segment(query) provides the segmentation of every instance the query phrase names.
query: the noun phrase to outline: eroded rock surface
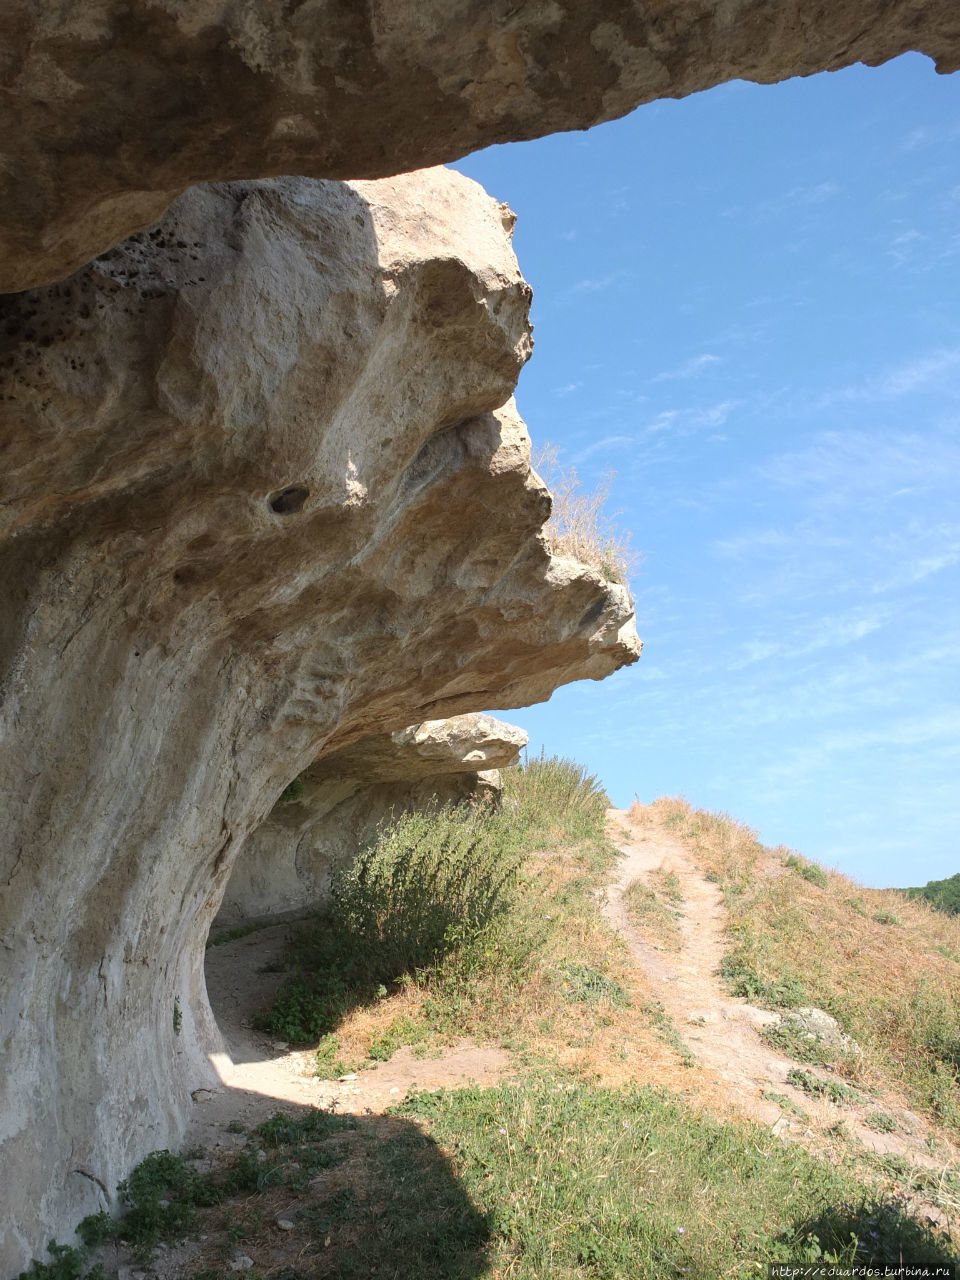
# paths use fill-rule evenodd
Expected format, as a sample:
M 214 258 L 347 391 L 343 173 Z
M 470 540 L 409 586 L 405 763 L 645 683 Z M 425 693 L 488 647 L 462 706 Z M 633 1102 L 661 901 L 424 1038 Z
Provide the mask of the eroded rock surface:
M 207 1055 L 219 1043 L 203 986 L 202 947 L 238 851 L 290 781 L 324 755 L 425 720 L 541 699 L 566 680 L 604 677 L 639 654 L 627 591 L 568 561 L 551 561 L 540 536 L 550 498 L 530 467 L 528 436 L 508 397 L 530 348 L 528 296 L 509 244 L 509 214 L 459 174 L 438 170 L 377 183 L 345 184 L 296 179 L 196 188 L 176 202 L 156 229 L 125 242 L 60 285 L 3 298 L 0 331 L 0 694 L 1 882 L 0 1169 L 4 1169 L 0 1274 L 8 1275 L 98 1207 L 145 1152 L 177 1143 L 195 1091 L 214 1081 Z
M 57 280 L 134 230 L 151 223 L 191 183 L 292 173 L 335 178 L 377 177 L 454 159 L 480 146 L 591 125 L 658 98 L 683 96 L 733 78 L 767 82 L 863 62 L 875 65 L 910 49 L 928 53 L 943 72 L 960 66 L 960 9 L 954 0 L 698 0 L 549 0 L 543 3 L 459 0 L 317 0 L 291 6 L 268 0 L 13 0 L 0 15 L 0 70 L 4 91 L 0 113 L 0 292 Z
M 274 806 L 265 822 L 250 835 L 240 852 L 213 927 L 214 932 L 249 920 L 305 911 L 320 906 L 328 897 L 331 872 L 351 858 L 391 816 L 432 805 L 493 798 L 500 792 L 500 769 L 515 764 L 528 739 L 524 730 L 487 715 L 469 714 L 448 719 L 428 721 L 395 733 L 375 736 L 324 757 L 304 772 Z

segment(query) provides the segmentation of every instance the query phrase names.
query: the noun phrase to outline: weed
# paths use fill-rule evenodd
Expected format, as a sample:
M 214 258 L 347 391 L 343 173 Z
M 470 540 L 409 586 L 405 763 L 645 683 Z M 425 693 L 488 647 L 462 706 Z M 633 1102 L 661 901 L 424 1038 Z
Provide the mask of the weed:
M 887 911 L 879 911 L 874 914 L 873 919 L 879 924 L 886 926 L 902 927 L 903 923 L 901 919 L 894 913 Z
M 182 1014 L 179 997 L 178 995 L 174 1000 L 172 1015 L 172 1025 L 175 1036 L 180 1036 L 182 1029 Z
M 604 840 L 608 799 L 598 781 L 574 762 L 540 756 L 504 773 L 503 807 L 432 811 L 389 826 L 336 883 L 337 905 L 292 935 L 286 959 L 291 972 L 257 1025 L 288 1041 L 316 1043 L 318 1075 L 333 1078 L 390 1056 L 403 1044 L 419 1051 L 470 1036 L 494 1041 L 513 1053 L 526 1053 L 534 1025 L 553 1019 L 547 1051 L 568 1062 L 575 1056 L 610 1063 L 619 1027 L 632 1020 L 637 1035 L 649 1045 L 647 1023 L 631 1004 L 620 953 L 597 909 L 597 891 L 606 881 L 617 852 Z
M 761 1097 L 765 1100 L 779 1106 L 782 1110 L 791 1114 L 804 1122 L 809 1122 L 809 1115 L 791 1099 L 786 1095 L 771 1090 L 762 1090 Z
M 753 968 L 741 952 L 733 951 L 723 957 L 718 973 L 727 983 L 732 994 L 746 999 L 761 1006 L 773 1008 L 796 1008 L 808 1003 L 807 994 L 800 980 L 788 969 L 783 969 L 775 979 L 764 978 Z
M 584 493 L 574 468 L 565 469 L 560 466 L 556 446 L 548 444 L 539 449 L 534 460 L 534 467 L 546 482 L 552 496 L 552 512 L 543 532 L 548 547 L 553 554 L 569 557 L 597 569 L 610 581 L 626 583 L 639 557 L 631 548 L 629 533 L 617 529 L 614 517 L 607 516 L 604 511 L 613 476 L 611 471 L 592 493 Z
M 100 1263 L 87 1271 L 85 1255 L 79 1250 L 70 1246 L 62 1246 L 52 1239 L 46 1248 L 52 1260 L 45 1263 L 35 1259 L 30 1264 L 26 1271 L 20 1273 L 18 1280 L 103 1280 L 103 1270 Z
M 630 1003 L 628 994 L 617 981 L 586 965 L 574 963 L 567 963 L 559 971 L 561 991 L 565 999 L 592 1004 L 607 1002 L 618 1007 L 624 1007 Z
M 696 1056 L 683 1041 L 672 1020 L 660 1001 L 649 1001 L 643 1007 L 643 1011 L 650 1020 L 658 1037 L 677 1053 L 683 1066 L 690 1068 L 699 1065 Z
M 238 1119 L 232 1119 L 226 1127 L 227 1132 L 234 1134 L 242 1134 L 246 1131 L 243 1125 Z
M 881 1111 L 875 1111 L 864 1116 L 863 1123 L 869 1128 L 877 1132 L 886 1133 L 898 1132 L 899 1126 L 894 1116 Z
M 837 1106 L 862 1103 L 866 1100 L 863 1093 L 839 1081 L 827 1080 L 800 1069 L 792 1069 L 787 1076 L 787 1082 L 811 1096 L 824 1098 Z
M 788 868 L 795 870 L 807 881 L 821 888 L 827 888 L 828 882 L 826 872 L 818 864 L 807 861 L 794 854 L 787 856 L 785 864 Z

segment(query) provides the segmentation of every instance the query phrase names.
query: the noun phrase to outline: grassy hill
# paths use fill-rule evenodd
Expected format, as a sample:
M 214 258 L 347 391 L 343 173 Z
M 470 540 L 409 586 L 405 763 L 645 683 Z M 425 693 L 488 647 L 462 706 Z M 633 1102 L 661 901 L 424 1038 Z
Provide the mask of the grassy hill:
M 383 834 L 336 883 L 332 907 L 300 930 L 289 949 L 285 982 L 261 1021 L 270 1034 L 308 1046 L 321 1079 L 364 1070 L 404 1046 L 432 1056 L 465 1039 L 507 1050 L 512 1066 L 499 1084 L 409 1093 L 383 1115 L 293 1107 L 248 1129 L 228 1126 L 238 1147 L 150 1157 L 124 1186 L 125 1216 L 86 1219 L 81 1250 L 64 1248 L 29 1273 L 32 1280 L 82 1280 L 104 1242 L 120 1242 L 136 1263 L 161 1245 L 200 1233 L 203 1243 L 176 1274 L 195 1280 L 229 1280 L 242 1264 L 251 1280 L 313 1280 L 327 1276 L 390 1280 L 606 1280 L 754 1278 L 771 1262 L 943 1265 L 956 1258 L 960 1240 L 928 1220 L 928 1213 L 960 1210 L 960 1184 L 952 1141 L 960 1132 L 960 922 L 893 891 L 868 891 L 783 849 L 767 849 L 737 822 L 664 799 L 651 808 L 658 826 L 686 844 L 702 873 L 723 889 L 727 951 L 716 981 L 770 1009 L 813 1004 L 833 1014 L 863 1047 L 857 1059 L 817 1068 L 864 1089 L 906 1096 L 931 1128 L 929 1162 L 879 1157 L 832 1130 L 800 1129 L 786 1142 L 771 1127 L 742 1119 L 651 994 L 651 979 L 601 913 L 602 895 L 620 855 L 612 840 L 630 815 L 608 824 L 602 786 L 571 762 L 540 759 L 508 774 L 502 810 L 464 809 L 404 819 Z M 676 881 L 666 876 L 630 896 L 661 946 L 678 945 L 670 923 L 684 907 Z

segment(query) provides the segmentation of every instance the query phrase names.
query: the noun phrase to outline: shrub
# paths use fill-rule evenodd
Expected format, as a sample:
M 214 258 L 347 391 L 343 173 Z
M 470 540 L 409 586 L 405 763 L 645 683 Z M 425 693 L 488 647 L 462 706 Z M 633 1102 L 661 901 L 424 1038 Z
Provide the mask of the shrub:
M 826 872 L 818 864 L 806 861 L 794 854 L 787 856 L 785 865 L 789 868 L 794 870 L 806 880 L 821 888 L 826 888 L 828 884 Z

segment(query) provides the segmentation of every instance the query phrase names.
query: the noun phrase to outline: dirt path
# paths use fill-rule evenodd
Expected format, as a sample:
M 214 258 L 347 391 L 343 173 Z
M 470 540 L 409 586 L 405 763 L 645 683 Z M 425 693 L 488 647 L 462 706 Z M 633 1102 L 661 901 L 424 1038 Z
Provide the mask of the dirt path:
M 223 1086 L 217 1090 L 197 1090 L 195 1116 L 187 1142 L 213 1146 L 233 1145 L 224 1132 L 232 1120 L 248 1127 L 272 1115 L 283 1103 L 315 1106 L 365 1114 L 379 1113 L 400 1100 L 411 1088 L 455 1087 L 470 1082 L 484 1084 L 497 1082 L 509 1068 L 509 1057 L 505 1052 L 464 1043 L 430 1057 L 417 1057 L 410 1049 L 400 1049 L 390 1060 L 336 1081 L 319 1080 L 314 1073 L 314 1052 L 299 1051 L 253 1028 L 254 1015 L 270 1005 L 284 974 L 270 971 L 282 957 L 292 925 L 280 924 L 208 949 L 205 970 L 209 997 L 226 1049 L 213 1058 Z
M 811 1140 L 841 1121 L 865 1147 L 880 1154 L 894 1153 L 931 1167 L 935 1165 L 924 1142 L 928 1131 L 922 1119 L 895 1100 L 876 1096 L 866 1105 L 838 1105 L 814 1097 L 788 1083 L 787 1074 L 801 1064 L 766 1044 L 758 1032 L 778 1016 L 727 994 L 716 974 L 725 950 L 726 913 L 720 888 L 703 877 L 688 847 L 648 810 L 643 813 L 639 826 L 623 811 L 609 810 L 609 835 L 623 854 L 616 880 L 610 885 L 603 911 L 608 921 L 623 936 L 677 1032 L 701 1065 L 721 1082 L 723 1093 L 738 1112 L 772 1127 L 780 1136 Z M 679 944 L 675 950 L 656 944 L 633 924 L 622 894 L 636 880 L 655 890 L 654 876 L 660 872 L 673 873 L 680 887 Z M 877 1133 L 862 1123 L 865 1113 L 881 1110 L 895 1115 L 903 1133 Z M 790 1102 L 784 1106 L 763 1096 L 774 1092 Z M 822 1068 L 804 1068 L 819 1076 L 830 1077 Z

